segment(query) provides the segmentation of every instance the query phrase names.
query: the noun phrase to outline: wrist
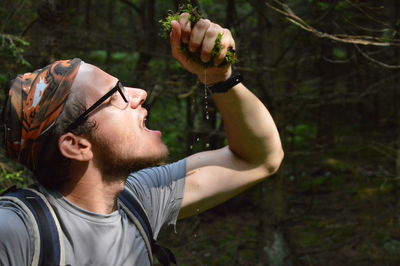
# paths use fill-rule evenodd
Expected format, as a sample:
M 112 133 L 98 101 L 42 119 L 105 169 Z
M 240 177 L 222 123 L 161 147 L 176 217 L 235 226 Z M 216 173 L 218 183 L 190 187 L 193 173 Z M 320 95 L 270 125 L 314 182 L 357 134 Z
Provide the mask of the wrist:
M 225 93 L 227 92 L 235 86 L 243 81 L 243 76 L 237 72 L 232 72 L 229 78 L 224 81 L 206 87 L 212 92 L 210 93 Z
M 215 70 L 207 69 L 205 69 L 203 73 L 197 76 L 199 81 L 203 84 L 209 87 L 222 82 L 226 81 L 232 74 L 232 70 L 230 67 L 226 72 L 222 73 L 212 73 L 216 71 Z

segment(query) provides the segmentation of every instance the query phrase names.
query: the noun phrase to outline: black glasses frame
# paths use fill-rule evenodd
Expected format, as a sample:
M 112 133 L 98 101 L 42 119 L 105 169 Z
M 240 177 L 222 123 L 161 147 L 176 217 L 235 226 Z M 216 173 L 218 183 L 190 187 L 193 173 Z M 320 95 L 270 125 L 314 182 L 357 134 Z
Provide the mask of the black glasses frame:
M 97 107 L 110 97 L 117 91 L 118 91 L 125 102 L 128 103 L 128 100 L 124 94 L 122 90 L 124 87 L 123 85 L 119 80 L 114 87 L 108 92 L 98 100 L 83 113 L 72 123 L 68 126 L 65 132 L 70 132 L 75 128 L 88 119 L 90 113 L 94 111 Z

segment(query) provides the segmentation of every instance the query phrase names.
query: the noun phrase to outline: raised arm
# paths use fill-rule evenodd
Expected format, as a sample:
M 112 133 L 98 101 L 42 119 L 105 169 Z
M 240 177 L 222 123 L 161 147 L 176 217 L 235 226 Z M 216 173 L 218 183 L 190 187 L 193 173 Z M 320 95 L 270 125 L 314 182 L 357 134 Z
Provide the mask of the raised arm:
M 213 94 L 212 97 L 222 117 L 228 140 L 228 146 L 218 150 L 197 153 L 187 158 L 187 173 L 183 201 L 180 213 L 180 218 L 195 214 L 212 207 L 228 199 L 276 172 L 283 158 L 283 152 L 278 131 L 272 118 L 264 104 L 240 82 L 227 92 Z M 206 69 L 188 59 L 181 51 L 180 47 L 182 42 L 189 44 L 189 50 L 201 50 L 201 57 L 204 62 L 208 61 L 218 33 L 223 33 L 222 44 L 223 48 L 219 56 L 215 61 L 217 65 L 221 63 L 229 47 L 235 48 L 235 44 L 230 31 L 206 20 L 201 20 L 191 29 L 187 19 L 187 14 L 183 14 L 179 22 L 172 22 L 171 47 L 173 55 L 182 65 L 186 69 L 196 75 L 200 81 L 209 85 L 225 81 L 230 75 L 232 70 L 230 65 L 218 67 L 210 67 Z

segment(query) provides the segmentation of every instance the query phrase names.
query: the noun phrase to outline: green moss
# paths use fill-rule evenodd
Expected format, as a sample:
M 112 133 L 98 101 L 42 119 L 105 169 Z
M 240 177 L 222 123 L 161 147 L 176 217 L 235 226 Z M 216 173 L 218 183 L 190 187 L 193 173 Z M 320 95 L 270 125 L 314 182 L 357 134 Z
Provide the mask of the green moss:
M 163 20 L 159 21 L 161 25 L 162 29 L 160 36 L 168 40 L 170 33 L 172 30 L 171 22 L 174 20 L 179 21 L 181 13 L 189 13 L 189 20 L 191 24 L 191 29 L 200 19 L 205 18 L 198 9 L 199 8 L 195 7 L 189 2 L 185 5 L 180 6 L 177 12 L 169 11 L 167 17 Z M 211 58 L 209 62 L 205 63 L 200 59 L 200 54 L 198 51 L 194 52 L 189 51 L 187 44 L 182 44 L 181 49 L 186 54 L 188 58 L 205 67 L 209 67 L 214 66 L 214 60 L 220 53 L 222 48 L 221 43 L 223 35 L 221 32 L 217 37 L 214 47 L 211 54 Z M 238 62 L 233 48 L 229 48 L 223 61 L 221 65 L 230 64 L 234 64 Z
M 179 21 L 180 17 L 179 14 L 175 14 L 171 12 L 173 11 L 169 11 L 168 16 L 164 19 L 166 20 L 159 20 L 159 24 L 160 23 L 162 27 L 162 31 L 160 34 L 160 36 L 166 39 L 168 38 L 170 33 L 172 30 L 171 22 L 175 20 L 178 21 Z

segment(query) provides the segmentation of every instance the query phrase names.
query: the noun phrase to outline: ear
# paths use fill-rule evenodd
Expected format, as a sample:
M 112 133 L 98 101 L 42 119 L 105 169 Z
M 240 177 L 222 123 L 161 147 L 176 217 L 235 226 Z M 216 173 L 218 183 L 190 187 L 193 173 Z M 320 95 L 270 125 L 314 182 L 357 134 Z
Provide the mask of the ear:
M 66 133 L 60 137 L 58 143 L 61 154 L 67 158 L 79 161 L 88 161 L 92 159 L 93 157 L 93 153 L 91 147 L 91 143 L 86 139 L 82 137 L 77 136 L 71 133 Z

